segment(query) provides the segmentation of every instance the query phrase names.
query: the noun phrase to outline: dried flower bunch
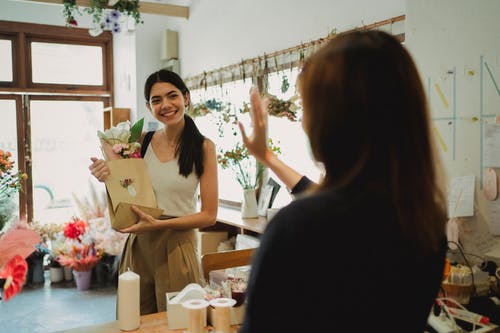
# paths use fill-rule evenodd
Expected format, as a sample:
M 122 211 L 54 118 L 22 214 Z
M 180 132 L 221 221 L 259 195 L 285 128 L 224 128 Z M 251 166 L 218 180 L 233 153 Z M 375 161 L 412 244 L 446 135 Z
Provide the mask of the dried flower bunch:
M 278 118 L 286 118 L 293 122 L 298 121 L 297 111 L 301 108 L 297 105 L 297 101 L 299 98 L 296 94 L 291 98 L 287 100 L 282 100 L 275 96 L 270 94 L 266 94 L 265 97 L 269 100 L 268 109 L 268 115 Z M 241 113 L 246 113 L 250 112 L 250 103 L 244 103 Z

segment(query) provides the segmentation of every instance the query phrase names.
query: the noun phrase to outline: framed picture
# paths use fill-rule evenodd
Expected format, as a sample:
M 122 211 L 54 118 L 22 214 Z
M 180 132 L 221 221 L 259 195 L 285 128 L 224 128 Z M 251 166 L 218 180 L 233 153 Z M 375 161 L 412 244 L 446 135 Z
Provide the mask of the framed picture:
M 262 189 L 259 197 L 258 206 L 258 215 L 261 216 L 266 216 L 267 214 L 267 209 L 269 205 L 271 199 L 273 187 L 268 184 L 266 184 Z
M 275 181 L 270 177 L 267 183 L 262 189 L 259 197 L 258 206 L 258 216 L 267 216 L 267 209 L 271 207 L 274 200 L 281 186 Z
M 271 208 L 278 192 L 281 187 L 282 186 L 273 179 L 274 178 L 269 178 L 268 181 L 268 185 L 270 185 L 274 188 L 273 189 L 270 202 L 268 208 Z

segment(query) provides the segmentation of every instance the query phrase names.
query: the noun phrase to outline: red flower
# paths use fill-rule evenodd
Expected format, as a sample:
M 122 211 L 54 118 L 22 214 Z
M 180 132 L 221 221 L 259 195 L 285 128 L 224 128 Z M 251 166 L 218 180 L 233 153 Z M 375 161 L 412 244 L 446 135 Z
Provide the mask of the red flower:
M 71 27 L 77 27 L 78 25 L 77 21 L 72 16 L 67 22 L 67 24 Z
M 16 255 L 1 269 L 0 274 L 0 278 L 6 279 L 5 283 L 3 287 L 4 291 L 5 301 L 7 301 L 21 290 L 24 283 L 26 279 L 27 265 L 25 260 L 21 255 Z
M 87 225 L 85 221 L 74 218 L 74 220 L 67 223 L 64 228 L 64 233 L 65 237 L 76 240 L 81 241 L 80 236 L 84 234 L 86 230 Z

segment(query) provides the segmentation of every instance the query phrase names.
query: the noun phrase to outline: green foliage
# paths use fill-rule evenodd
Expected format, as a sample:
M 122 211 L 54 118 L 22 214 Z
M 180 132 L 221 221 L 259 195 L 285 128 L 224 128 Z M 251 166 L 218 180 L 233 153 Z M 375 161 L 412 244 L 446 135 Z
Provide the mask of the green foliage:
M 134 124 L 132 126 L 130 130 L 131 134 L 129 139 L 129 143 L 137 142 L 141 136 L 144 124 L 144 118 L 142 118 L 139 120 Z
M 9 225 L 9 224 L 14 217 L 17 209 L 17 206 L 13 199 L 9 198 L 5 199 L 0 200 L 0 233 L 4 228 L 5 226 Z
M 217 159 L 222 168 L 225 169 L 231 168 L 235 174 L 237 180 L 243 189 L 250 189 L 257 188 L 264 171 L 264 166 L 249 155 L 248 150 L 239 142 L 230 150 L 226 151 L 220 150 Z M 281 154 L 281 151 L 279 147 L 273 143 L 272 139 L 268 139 L 268 147 L 276 154 Z

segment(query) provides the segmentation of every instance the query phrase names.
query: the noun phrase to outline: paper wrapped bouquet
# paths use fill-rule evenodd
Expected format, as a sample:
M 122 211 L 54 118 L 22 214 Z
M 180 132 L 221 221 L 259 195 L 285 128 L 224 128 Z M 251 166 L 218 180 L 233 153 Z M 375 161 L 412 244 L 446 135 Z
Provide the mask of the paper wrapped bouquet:
M 148 173 L 144 161 L 141 157 L 140 150 L 141 145 L 137 141 L 141 134 L 144 120 L 141 119 L 131 127 L 130 121 L 122 122 L 104 132 L 98 131 L 98 136 L 101 140 L 101 146 L 110 171 L 110 175 L 105 182 L 107 193 L 107 200 L 111 225 L 113 229 L 119 230 L 130 226 L 138 221 L 138 216 L 131 210 L 131 206 L 135 205 L 144 212 L 157 218 L 162 214 L 162 210 L 157 207 L 156 199 Z

